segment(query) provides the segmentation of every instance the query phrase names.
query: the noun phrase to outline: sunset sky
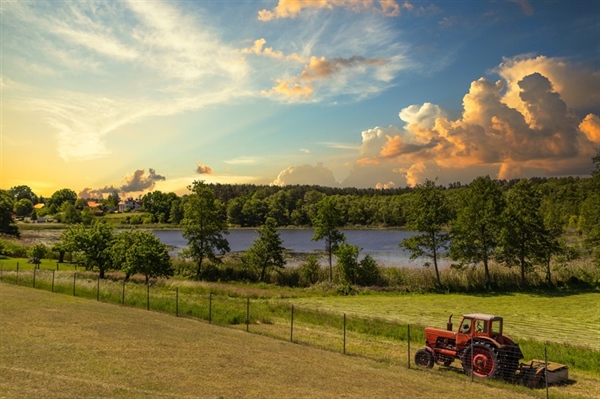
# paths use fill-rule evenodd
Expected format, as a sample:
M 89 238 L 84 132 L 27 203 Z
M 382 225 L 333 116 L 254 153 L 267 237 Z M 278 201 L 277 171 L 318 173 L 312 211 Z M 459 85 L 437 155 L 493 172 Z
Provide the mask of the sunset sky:
M 467 183 L 481 175 L 504 179 L 538 176 L 587 176 L 593 168 L 591 159 L 600 148 L 600 0 L 549 1 L 507 0 L 453 1 L 341 0 L 217 1 L 1 1 L 1 132 L 0 189 L 27 184 L 36 194 L 48 197 L 58 189 L 70 188 L 83 197 L 100 197 L 117 189 L 121 196 L 135 197 L 151 190 L 184 194 L 192 181 L 265 184 L 316 184 L 328 186 L 402 187 L 437 178 L 440 184 Z

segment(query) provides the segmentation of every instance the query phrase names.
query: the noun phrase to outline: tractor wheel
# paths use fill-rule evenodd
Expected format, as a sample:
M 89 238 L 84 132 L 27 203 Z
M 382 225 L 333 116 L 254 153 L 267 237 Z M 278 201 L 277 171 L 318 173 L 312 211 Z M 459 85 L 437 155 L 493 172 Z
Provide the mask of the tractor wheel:
M 480 378 L 493 378 L 496 374 L 498 370 L 498 363 L 496 351 L 493 347 L 486 343 L 474 343 L 466 347 L 461 360 L 462 360 L 463 369 L 467 375 L 473 375 Z
M 416 365 L 423 368 L 432 368 L 434 363 L 434 358 L 432 353 L 428 350 L 424 348 L 420 348 L 422 349 L 417 350 L 415 354 L 414 360 Z
M 447 358 L 449 359 L 445 359 L 443 363 L 444 366 L 448 367 L 453 363 L 454 359 L 452 358 Z

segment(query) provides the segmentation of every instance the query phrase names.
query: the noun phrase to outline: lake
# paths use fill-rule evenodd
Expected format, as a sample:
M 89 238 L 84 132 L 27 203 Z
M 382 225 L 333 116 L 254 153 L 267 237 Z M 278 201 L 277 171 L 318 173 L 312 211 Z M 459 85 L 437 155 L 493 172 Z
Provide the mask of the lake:
M 431 259 L 421 259 L 409 260 L 410 253 L 399 248 L 399 244 L 402 240 L 416 234 L 412 231 L 400 230 L 384 230 L 370 229 L 366 230 L 350 229 L 342 229 L 348 243 L 359 246 L 362 250 L 361 257 L 369 253 L 381 266 L 396 266 L 419 267 Z M 325 250 L 325 241 L 312 242 L 313 230 L 309 229 L 282 229 L 278 231 L 283 242 L 283 246 L 292 252 L 301 253 L 309 253 L 319 250 Z M 248 249 L 258 235 L 255 229 L 236 229 L 230 230 L 230 234 L 226 236 L 232 252 L 242 252 Z M 173 252 L 176 253 L 187 246 L 187 241 L 182 236 L 182 230 L 154 230 L 153 233 L 166 245 L 175 248 Z M 443 267 L 449 263 L 445 258 L 438 263 Z

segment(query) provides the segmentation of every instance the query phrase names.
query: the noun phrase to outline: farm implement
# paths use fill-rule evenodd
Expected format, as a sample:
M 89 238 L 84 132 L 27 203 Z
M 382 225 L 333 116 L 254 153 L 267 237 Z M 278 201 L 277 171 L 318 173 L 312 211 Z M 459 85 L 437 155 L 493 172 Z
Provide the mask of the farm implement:
M 521 383 L 530 387 L 536 387 L 545 383 L 552 384 L 558 384 L 566 382 L 568 378 L 568 369 L 566 365 L 538 360 L 533 360 L 529 362 L 520 362 L 524 357 L 518 344 L 503 333 L 503 317 L 484 314 L 466 314 L 463 318 L 457 331 L 453 332 L 452 314 L 449 318 L 446 330 L 429 327 L 425 328 L 426 345 L 415 353 L 415 365 L 426 368 L 432 368 L 434 364 L 442 365 L 448 367 L 456 360 L 460 360 L 463 370 L 467 375 L 485 379 L 494 378 L 500 378 L 512 382 Z

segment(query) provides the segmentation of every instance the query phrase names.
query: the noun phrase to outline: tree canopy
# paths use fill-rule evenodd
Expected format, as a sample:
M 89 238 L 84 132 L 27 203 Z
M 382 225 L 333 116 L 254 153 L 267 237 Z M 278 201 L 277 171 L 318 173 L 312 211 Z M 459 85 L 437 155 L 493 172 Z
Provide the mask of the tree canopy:
M 438 261 L 444 250 L 448 248 L 449 235 L 444 229 L 451 219 L 451 212 L 448 200 L 440 187 L 436 186 L 435 181 L 427 180 L 422 184 L 417 185 L 409 206 L 408 219 L 408 227 L 422 233 L 403 240 L 400 244 L 401 247 L 411 252 L 411 260 L 423 256 L 430 257 L 433 261 L 437 283 L 441 286 L 439 271 Z
M 332 254 L 337 250 L 339 244 L 345 241 L 345 235 L 338 229 L 343 225 L 340 211 L 332 197 L 325 197 L 317 204 L 316 213 L 312 221 L 314 228 L 314 232 L 313 241 L 325 240 L 325 249 L 328 254 L 329 266 L 329 280 L 332 281 L 333 279 Z
M 244 262 L 249 266 L 260 270 L 259 281 L 264 281 L 265 277 L 266 271 L 275 268 L 280 269 L 285 267 L 286 262 L 284 258 L 284 251 L 283 242 L 276 229 L 276 222 L 274 218 L 268 217 L 264 225 L 257 230 L 258 236 L 253 242 L 248 250 L 244 253 Z
M 221 262 L 220 256 L 224 255 L 230 251 L 229 244 L 225 237 L 228 233 L 223 204 L 215 198 L 213 190 L 202 181 L 195 181 L 187 188 L 192 192 L 187 198 L 184 206 L 183 237 L 187 239 L 188 247 L 181 253 L 185 257 L 192 258 L 196 263 L 196 278 L 199 279 L 203 262 L 207 260 L 217 263 Z

